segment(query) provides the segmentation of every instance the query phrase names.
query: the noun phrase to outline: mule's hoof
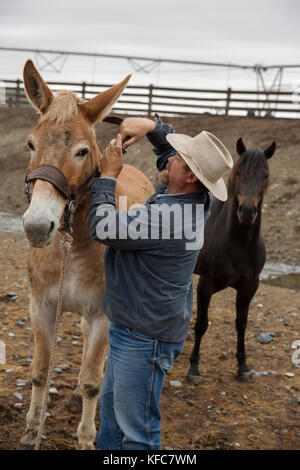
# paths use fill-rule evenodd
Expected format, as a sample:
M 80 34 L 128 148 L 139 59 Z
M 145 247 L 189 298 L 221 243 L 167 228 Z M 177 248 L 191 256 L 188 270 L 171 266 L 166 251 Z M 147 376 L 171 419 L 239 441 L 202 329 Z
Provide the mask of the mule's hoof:
M 237 377 L 237 381 L 238 380 L 245 383 L 249 383 L 254 382 L 254 372 L 252 371 L 248 371 L 250 372 L 244 372 L 238 373 Z
M 35 448 L 35 444 L 31 445 L 32 444 L 24 444 L 20 443 L 19 448 L 19 450 L 34 450 Z
M 37 436 L 38 433 L 37 430 L 33 429 L 29 429 L 27 430 L 26 430 L 20 440 L 20 447 L 19 445 L 20 450 L 34 450 Z
M 200 373 L 199 375 L 196 375 L 189 373 L 187 375 L 187 380 L 191 383 L 196 384 L 200 383 L 201 379 Z
M 79 444 L 79 450 L 95 450 L 95 448 L 94 444 L 88 443 L 81 443 L 83 444 Z
M 70 411 L 73 413 L 81 413 L 82 411 L 82 396 L 78 394 L 73 394 L 71 398 L 70 405 Z

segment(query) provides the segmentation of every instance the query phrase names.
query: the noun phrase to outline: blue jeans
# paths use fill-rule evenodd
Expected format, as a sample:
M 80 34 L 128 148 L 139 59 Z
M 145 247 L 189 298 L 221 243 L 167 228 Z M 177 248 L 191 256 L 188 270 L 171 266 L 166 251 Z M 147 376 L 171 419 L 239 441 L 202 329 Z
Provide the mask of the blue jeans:
M 111 324 L 108 337 L 110 345 L 109 353 L 107 358 L 105 372 L 100 392 L 100 428 L 97 441 L 97 445 L 100 450 L 148 450 L 161 448 L 160 433 L 161 414 L 159 408 L 159 401 L 166 374 L 170 369 L 177 356 L 181 353 L 184 343 L 168 343 L 157 340 L 130 329 Z

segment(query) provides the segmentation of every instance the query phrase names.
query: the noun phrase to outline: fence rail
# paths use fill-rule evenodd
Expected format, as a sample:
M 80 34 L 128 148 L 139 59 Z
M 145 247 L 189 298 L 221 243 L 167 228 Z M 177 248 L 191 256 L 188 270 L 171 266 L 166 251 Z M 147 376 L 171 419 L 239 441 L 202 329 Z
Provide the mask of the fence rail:
M 156 112 L 166 115 L 201 114 L 205 112 L 223 115 L 233 115 L 256 117 L 277 117 L 300 118 L 300 95 L 293 91 L 272 91 L 268 92 L 248 90 L 235 90 L 228 88 L 224 90 L 216 89 L 200 89 L 147 86 L 137 86 L 129 85 L 112 110 L 128 114 L 135 113 L 150 115 Z M 95 84 L 83 82 L 48 82 L 53 91 L 67 89 L 73 91 L 84 99 L 89 99 L 111 86 L 110 84 Z M 0 92 L 5 86 L 5 101 L 1 103 L 10 107 L 19 106 L 29 106 L 22 80 L 1 80 L 0 85 Z

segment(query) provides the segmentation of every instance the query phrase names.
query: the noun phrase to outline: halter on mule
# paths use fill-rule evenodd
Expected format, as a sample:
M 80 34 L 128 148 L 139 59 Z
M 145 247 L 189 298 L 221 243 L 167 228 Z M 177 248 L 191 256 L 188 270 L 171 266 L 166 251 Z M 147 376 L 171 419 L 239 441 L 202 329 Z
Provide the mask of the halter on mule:
M 29 204 L 31 200 L 30 191 L 30 184 L 37 179 L 45 180 L 53 185 L 64 197 L 68 202 L 65 209 L 63 226 L 58 229 L 62 234 L 67 233 L 72 234 L 72 223 L 75 210 L 75 206 L 74 202 L 79 194 L 84 191 L 87 191 L 87 185 L 92 181 L 94 177 L 101 176 L 101 161 L 99 161 L 89 174 L 84 179 L 80 184 L 74 187 L 71 187 L 60 169 L 52 165 L 45 164 L 39 166 L 33 170 L 27 170 L 25 177 L 25 194 Z M 122 123 L 123 119 L 117 116 L 108 116 L 103 119 L 103 121 L 119 125 Z M 122 152 L 126 153 L 126 149 L 122 146 Z

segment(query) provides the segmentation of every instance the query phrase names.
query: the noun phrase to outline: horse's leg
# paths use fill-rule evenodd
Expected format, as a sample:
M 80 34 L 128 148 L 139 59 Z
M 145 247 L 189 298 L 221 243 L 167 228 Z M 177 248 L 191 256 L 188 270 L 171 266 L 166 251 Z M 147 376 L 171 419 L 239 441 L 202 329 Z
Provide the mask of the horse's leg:
M 258 287 L 259 283 L 259 278 L 255 278 L 255 279 L 245 282 L 236 286 L 237 293 L 236 298 L 236 319 L 237 341 L 237 351 L 236 355 L 238 363 L 238 378 L 243 381 L 248 382 L 254 380 L 253 374 L 250 370 L 246 362 L 245 343 L 245 333 L 247 325 L 248 311 L 250 303 Z
M 104 364 L 108 345 L 107 336 L 109 322 L 102 312 L 99 312 L 98 316 L 93 318 L 90 322 L 88 345 L 85 355 L 84 361 L 80 372 L 79 379 L 80 388 L 83 400 L 82 411 L 82 418 L 77 430 L 79 445 L 79 449 L 94 449 L 94 443 L 96 436 L 96 430 L 94 422 L 97 404 L 97 399 L 103 375 Z
M 73 413 L 81 413 L 82 411 L 82 398 L 79 381 L 79 377 L 77 385 L 72 394 L 70 405 L 70 411 Z M 88 347 L 88 340 L 90 332 L 90 326 L 83 316 L 81 316 L 81 329 L 83 337 L 83 349 L 81 365 L 80 370 L 82 369 L 86 356 L 86 354 Z
M 40 419 L 41 408 L 45 390 L 50 357 L 50 350 L 54 331 L 55 315 L 55 306 L 41 305 L 31 296 L 29 307 L 32 328 L 34 335 L 34 355 L 31 368 L 32 384 L 32 390 L 30 407 L 26 417 L 26 428 L 21 440 L 21 446 L 24 448 L 33 448 L 36 440 Z
M 200 379 L 200 373 L 198 368 L 199 360 L 199 353 L 201 340 L 207 329 L 208 325 L 208 309 L 211 297 L 213 292 L 208 286 L 205 282 L 205 280 L 200 278 L 197 288 L 197 317 L 194 328 L 195 334 L 195 341 L 192 353 L 190 359 L 190 368 L 187 375 L 188 380 L 193 383 L 199 383 Z

